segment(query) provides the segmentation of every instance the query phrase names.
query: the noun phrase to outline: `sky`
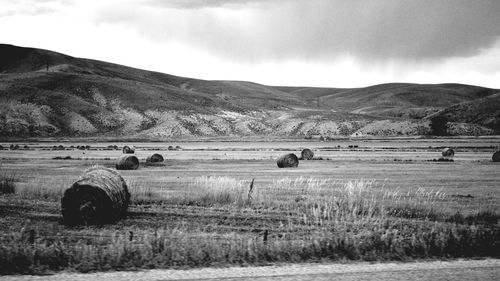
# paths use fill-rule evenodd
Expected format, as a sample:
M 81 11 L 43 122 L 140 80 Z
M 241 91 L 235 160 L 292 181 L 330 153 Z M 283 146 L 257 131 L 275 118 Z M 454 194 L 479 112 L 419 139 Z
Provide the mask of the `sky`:
M 47 49 L 73 56 L 100 60 L 187 77 L 212 80 L 244 80 L 270 85 L 333 87 L 359 87 L 392 82 L 429 83 L 460 83 L 500 88 L 500 0 L 267 0 L 60 0 L 0 0 L 0 43 Z

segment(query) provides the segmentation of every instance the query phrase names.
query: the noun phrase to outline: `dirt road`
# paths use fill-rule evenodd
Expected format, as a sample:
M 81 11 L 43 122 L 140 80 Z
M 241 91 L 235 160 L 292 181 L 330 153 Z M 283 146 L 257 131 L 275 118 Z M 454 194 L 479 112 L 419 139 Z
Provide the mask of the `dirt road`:
M 463 260 L 402 263 L 364 263 L 342 264 L 308 264 L 256 267 L 207 268 L 203 269 L 179 270 L 152 270 L 136 272 L 116 272 L 83 274 L 67 273 L 62 273 L 49 276 L 2 276 L 0 280 L 27 281 L 27 280 L 82 281 L 94 280 L 121 281 L 136 280 L 140 281 L 185 280 L 260 280 L 285 280 L 289 281 L 316 280 L 340 280 L 344 281 L 357 280 L 486 280 L 500 280 L 500 259 L 488 259 L 486 260 Z

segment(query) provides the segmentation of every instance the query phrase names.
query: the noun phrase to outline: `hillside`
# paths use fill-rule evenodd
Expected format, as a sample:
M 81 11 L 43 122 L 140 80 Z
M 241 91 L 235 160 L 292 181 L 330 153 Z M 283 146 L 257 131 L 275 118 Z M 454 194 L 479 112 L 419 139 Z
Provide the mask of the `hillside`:
M 448 107 L 429 117 L 440 116 L 446 117 L 450 122 L 471 123 L 476 124 L 493 129 L 495 134 L 500 134 L 500 92 L 486 97 L 471 101 L 457 104 Z
M 481 87 L 459 84 L 442 84 L 434 85 L 422 84 L 392 83 L 390 84 L 382 84 L 364 88 L 344 89 L 314 88 L 288 88 L 288 92 L 300 98 L 309 99 L 312 104 L 315 98 L 322 106 L 326 106 L 339 111 L 346 111 L 354 113 L 399 117 L 420 118 L 427 116 L 430 112 L 434 112 L 454 104 L 471 101 L 489 96 L 498 92 L 498 90 Z M 287 88 L 279 88 L 286 91 Z
M 498 128 L 498 107 L 491 106 L 490 98 L 496 100 L 498 90 L 459 84 L 426 85 L 410 84 L 386 84 L 354 89 L 299 87 L 272 87 L 244 81 L 209 81 L 182 77 L 132 68 L 115 64 L 87 59 L 83 59 L 45 50 L 0 44 L 0 134 L 5 137 L 75 136 L 168 138 L 209 136 L 239 136 L 268 135 L 285 137 L 371 135 L 411 135 L 428 133 L 428 116 L 442 112 L 453 115 L 452 119 L 478 129 L 473 132 L 490 133 Z M 461 116 L 460 112 L 466 104 L 468 113 Z

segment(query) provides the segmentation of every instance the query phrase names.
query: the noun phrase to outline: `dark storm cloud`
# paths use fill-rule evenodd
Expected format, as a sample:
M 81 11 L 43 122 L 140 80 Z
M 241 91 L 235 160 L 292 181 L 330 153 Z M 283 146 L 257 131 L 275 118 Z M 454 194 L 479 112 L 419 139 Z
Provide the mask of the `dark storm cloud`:
M 472 56 L 490 47 L 500 38 L 500 1 L 496 0 L 382 0 L 354 0 L 350 1 L 334 0 L 291 0 L 287 1 L 231 0 L 185 0 L 151 1 L 140 2 L 144 12 L 106 11 L 100 16 L 100 21 L 130 22 L 130 26 L 139 29 L 154 40 L 163 41 L 177 40 L 220 56 L 236 60 L 255 61 L 294 59 L 326 60 L 347 55 L 364 60 L 385 60 L 389 59 L 414 60 Z M 226 14 L 222 16 L 216 8 L 230 7 L 234 16 Z M 177 8 L 183 17 L 175 17 Z

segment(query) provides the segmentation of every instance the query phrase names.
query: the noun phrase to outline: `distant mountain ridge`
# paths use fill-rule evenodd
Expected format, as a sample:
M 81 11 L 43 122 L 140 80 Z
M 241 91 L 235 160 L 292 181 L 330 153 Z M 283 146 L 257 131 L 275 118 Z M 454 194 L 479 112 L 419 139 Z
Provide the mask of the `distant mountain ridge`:
M 51 51 L 0 44 L 0 135 L 7 137 L 89 136 L 96 137 L 192 138 L 203 136 L 254 136 L 311 137 L 417 135 L 429 133 L 428 121 L 430 117 L 443 114 L 453 123 L 454 134 L 499 134 L 500 115 L 498 104 L 500 90 L 459 84 L 428 85 L 401 83 L 384 84 L 355 89 L 301 87 L 276 87 L 241 81 L 210 81 L 183 77 L 143 70 L 95 60 L 76 58 Z

